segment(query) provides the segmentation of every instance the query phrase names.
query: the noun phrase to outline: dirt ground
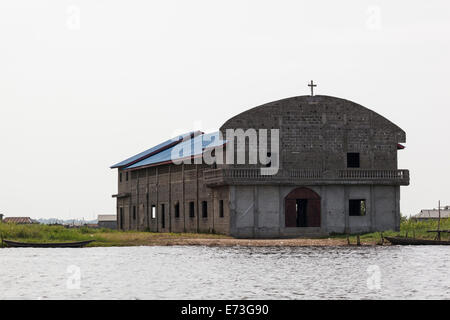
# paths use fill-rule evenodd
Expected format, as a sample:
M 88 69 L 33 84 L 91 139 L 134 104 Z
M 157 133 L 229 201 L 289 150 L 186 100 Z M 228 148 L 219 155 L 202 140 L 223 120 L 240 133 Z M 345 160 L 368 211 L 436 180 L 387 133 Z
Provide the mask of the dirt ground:
M 190 245 L 213 246 L 237 246 L 260 247 L 289 247 L 312 246 L 348 246 L 347 239 L 305 239 L 301 238 L 289 239 L 234 239 L 230 238 L 222 239 L 215 239 L 201 238 L 197 239 L 189 238 L 179 238 L 175 239 L 171 238 L 160 238 L 158 239 L 153 239 L 147 242 L 141 243 L 141 245 Z M 366 243 L 362 242 L 361 245 L 374 245 L 374 243 Z M 356 245 L 356 243 L 352 243 L 351 245 Z

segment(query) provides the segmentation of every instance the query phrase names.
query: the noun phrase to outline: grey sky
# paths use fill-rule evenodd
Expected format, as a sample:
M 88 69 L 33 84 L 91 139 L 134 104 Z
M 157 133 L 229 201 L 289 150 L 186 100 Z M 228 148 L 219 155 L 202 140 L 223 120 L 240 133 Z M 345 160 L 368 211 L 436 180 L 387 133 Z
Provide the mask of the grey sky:
M 437 205 L 438 198 L 450 205 L 449 137 L 450 95 L 448 80 L 450 72 L 450 2 L 444 1 L 330 1 L 194 0 L 129 1 L 107 0 L 52 0 L 1 0 L 0 8 L 0 144 L 2 175 L 0 182 L 0 212 L 8 216 L 91 218 L 100 213 L 115 213 L 112 195 L 116 190 L 116 173 L 109 166 L 183 131 L 194 129 L 215 130 L 228 118 L 251 107 L 290 96 L 309 94 L 308 82 L 312 79 L 318 83 L 316 93 L 349 99 L 374 110 L 400 126 L 407 134 L 406 150 L 399 151 L 399 167 L 411 170 L 411 186 L 402 187 L 401 210 L 406 216 Z

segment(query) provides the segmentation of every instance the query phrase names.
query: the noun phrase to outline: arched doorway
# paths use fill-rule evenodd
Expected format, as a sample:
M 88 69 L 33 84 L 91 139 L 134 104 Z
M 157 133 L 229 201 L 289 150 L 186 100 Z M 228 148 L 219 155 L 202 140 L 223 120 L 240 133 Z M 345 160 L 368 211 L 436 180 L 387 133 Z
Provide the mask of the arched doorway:
M 311 189 L 304 187 L 299 187 L 290 192 L 285 198 L 285 227 L 320 227 L 321 223 L 321 199 L 319 195 Z

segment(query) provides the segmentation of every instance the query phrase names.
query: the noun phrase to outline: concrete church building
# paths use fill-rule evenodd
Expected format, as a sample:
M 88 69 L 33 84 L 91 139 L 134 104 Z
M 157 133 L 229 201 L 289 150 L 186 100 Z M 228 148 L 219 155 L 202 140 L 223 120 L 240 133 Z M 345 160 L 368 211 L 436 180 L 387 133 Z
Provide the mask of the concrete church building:
M 409 185 L 409 171 L 398 169 L 397 154 L 406 138 L 403 130 L 379 114 L 353 102 L 335 97 L 310 95 L 289 98 L 262 105 L 244 112 L 226 121 L 220 129 L 224 138 L 227 129 L 279 129 L 278 172 L 273 175 L 263 175 L 260 169 L 265 165 L 215 164 L 175 164 L 173 149 L 187 144 L 194 146 L 191 152 L 180 154 L 179 158 L 199 158 L 206 150 L 222 147 L 231 141 L 219 139 L 217 134 L 204 134 L 200 132 L 192 132 L 167 141 L 113 166 L 118 169 L 118 193 L 112 196 L 117 198 L 117 216 L 118 228 L 122 230 L 147 230 L 157 232 L 212 232 L 226 234 L 236 237 L 260 238 L 328 235 L 332 233 L 356 233 L 400 229 L 400 185 Z M 243 151 L 232 144 L 236 154 Z

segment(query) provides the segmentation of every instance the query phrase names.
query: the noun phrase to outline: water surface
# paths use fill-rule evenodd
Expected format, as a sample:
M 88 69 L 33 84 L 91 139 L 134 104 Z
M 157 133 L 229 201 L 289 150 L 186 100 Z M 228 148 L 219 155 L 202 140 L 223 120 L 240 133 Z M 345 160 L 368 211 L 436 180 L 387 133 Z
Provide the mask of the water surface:
M 304 247 L 290 248 L 173 246 L 169 247 L 137 247 L 58 249 L 12 248 L 0 249 L 0 299 L 450 299 L 450 247 L 441 246 L 383 247 Z

